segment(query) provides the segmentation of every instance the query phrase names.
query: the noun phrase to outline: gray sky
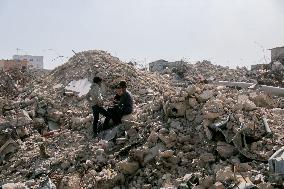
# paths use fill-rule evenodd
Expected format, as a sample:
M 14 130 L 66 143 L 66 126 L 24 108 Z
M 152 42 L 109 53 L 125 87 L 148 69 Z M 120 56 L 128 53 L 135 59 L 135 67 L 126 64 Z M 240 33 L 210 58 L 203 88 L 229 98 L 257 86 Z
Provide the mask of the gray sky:
M 66 57 L 73 56 L 72 50 L 79 51 L 93 49 L 100 49 L 105 50 L 125 61 L 134 60 L 141 62 L 148 62 L 159 59 L 178 60 L 185 58 L 193 61 L 206 59 L 211 60 L 214 64 L 227 65 L 231 67 L 249 65 L 264 62 L 264 55 L 270 60 L 270 52 L 266 49 L 277 46 L 284 46 L 284 0 L 279 0 L 0 0 L 0 58 L 8 59 L 17 53 L 16 49 L 20 48 L 19 54 L 44 55 L 45 68 L 54 68 L 67 60 L 61 57 L 53 61 L 59 54 Z

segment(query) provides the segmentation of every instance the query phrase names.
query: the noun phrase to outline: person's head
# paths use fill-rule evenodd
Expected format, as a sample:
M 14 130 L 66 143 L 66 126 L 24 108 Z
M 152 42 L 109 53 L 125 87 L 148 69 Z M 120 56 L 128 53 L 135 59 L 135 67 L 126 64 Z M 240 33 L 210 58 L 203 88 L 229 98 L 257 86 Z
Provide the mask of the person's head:
M 116 89 L 116 91 L 117 95 L 121 96 L 122 95 L 125 93 L 127 86 L 126 81 L 121 81 L 117 84 Z
M 93 79 L 93 83 L 98 83 L 96 84 L 100 85 L 102 81 L 102 78 L 98 77 L 94 77 Z

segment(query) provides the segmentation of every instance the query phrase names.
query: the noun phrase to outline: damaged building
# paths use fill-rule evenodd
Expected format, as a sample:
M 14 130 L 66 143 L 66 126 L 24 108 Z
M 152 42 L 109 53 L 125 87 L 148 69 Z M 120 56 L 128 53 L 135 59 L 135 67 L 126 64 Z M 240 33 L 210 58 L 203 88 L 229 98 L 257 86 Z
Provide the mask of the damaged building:
M 276 47 L 268 50 L 272 51 L 271 52 L 271 62 L 280 61 L 283 65 L 284 63 L 284 46 L 280 47 Z
M 182 60 L 173 62 L 169 62 L 165 60 L 161 59 L 162 60 L 159 60 L 149 63 L 149 70 L 152 72 L 161 72 L 165 70 L 166 69 L 170 69 L 175 68 L 179 69 L 182 68 L 182 67 L 187 65 L 187 62 L 186 62 Z

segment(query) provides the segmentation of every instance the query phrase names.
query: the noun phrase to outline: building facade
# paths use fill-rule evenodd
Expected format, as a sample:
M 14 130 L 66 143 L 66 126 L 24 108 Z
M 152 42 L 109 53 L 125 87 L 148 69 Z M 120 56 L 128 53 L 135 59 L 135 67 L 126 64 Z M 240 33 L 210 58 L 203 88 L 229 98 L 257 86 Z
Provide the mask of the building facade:
M 14 69 L 27 69 L 28 67 L 28 61 L 24 60 L 0 60 L 0 70 L 4 71 L 8 71 Z
M 170 69 L 176 67 L 176 68 L 180 68 L 188 64 L 186 63 L 188 62 L 185 62 L 181 60 L 182 61 L 169 62 L 165 60 L 161 60 L 163 59 L 159 60 L 149 63 L 149 70 L 152 72 L 161 72 L 166 69 L 168 68 Z
M 268 50 L 271 50 L 271 62 L 280 61 L 283 65 L 284 63 L 284 46 L 282 47 L 278 47 L 270 49 Z
M 23 60 L 28 62 L 28 69 L 43 69 L 43 56 L 39 56 L 23 55 L 14 55 L 13 58 L 15 60 Z

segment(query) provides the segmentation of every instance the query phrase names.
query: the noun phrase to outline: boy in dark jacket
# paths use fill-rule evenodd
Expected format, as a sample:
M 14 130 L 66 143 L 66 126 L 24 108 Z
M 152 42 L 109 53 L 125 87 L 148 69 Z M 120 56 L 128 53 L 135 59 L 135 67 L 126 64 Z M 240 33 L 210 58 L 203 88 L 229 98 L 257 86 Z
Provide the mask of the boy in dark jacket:
M 93 107 L 93 111 L 96 118 L 97 120 L 99 116 L 100 113 L 106 117 L 102 129 L 105 130 L 110 128 L 110 124 L 109 123 L 112 118 L 113 122 L 113 126 L 117 125 L 121 123 L 121 118 L 125 115 L 131 114 L 133 111 L 133 99 L 131 93 L 126 89 L 127 85 L 125 81 L 121 81 L 115 86 L 116 90 L 116 94 L 114 98 L 113 106 L 109 107 L 106 111 L 103 107 Z M 94 130 L 94 135 L 96 136 L 97 134 Z

